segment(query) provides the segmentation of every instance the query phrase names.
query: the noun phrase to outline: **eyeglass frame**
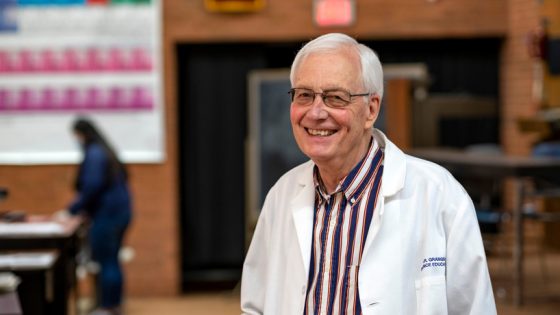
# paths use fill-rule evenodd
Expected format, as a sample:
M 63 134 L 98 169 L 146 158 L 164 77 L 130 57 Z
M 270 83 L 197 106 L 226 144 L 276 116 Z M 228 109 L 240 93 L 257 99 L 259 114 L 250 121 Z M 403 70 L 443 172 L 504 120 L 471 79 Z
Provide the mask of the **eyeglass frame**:
M 374 92 L 363 93 L 359 93 L 353 94 L 343 89 L 336 89 L 328 90 L 320 92 L 316 92 L 311 89 L 305 88 L 291 88 L 288 92 L 291 96 L 291 102 L 294 103 L 294 99 L 296 90 L 306 90 L 312 92 L 313 96 L 312 101 L 307 104 L 297 104 L 303 106 L 307 106 L 313 104 L 317 95 L 321 95 L 321 99 L 326 106 L 332 108 L 344 108 L 352 103 L 352 98 L 362 96 L 368 96 L 374 93 Z M 349 99 L 348 100 L 340 98 L 345 104 L 341 106 L 331 106 L 326 101 L 326 97 L 329 96 L 325 94 L 329 92 L 343 92 L 348 94 Z

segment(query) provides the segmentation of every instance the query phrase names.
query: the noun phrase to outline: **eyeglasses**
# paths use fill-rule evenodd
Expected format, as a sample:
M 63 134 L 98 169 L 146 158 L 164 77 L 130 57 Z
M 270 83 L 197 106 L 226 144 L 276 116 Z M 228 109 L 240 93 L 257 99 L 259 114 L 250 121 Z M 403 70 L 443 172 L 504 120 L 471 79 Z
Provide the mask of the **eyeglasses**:
M 314 92 L 313 90 L 304 88 L 293 88 L 288 92 L 291 96 L 292 103 L 302 106 L 306 106 L 313 103 L 316 95 L 320 95 L 323 101 L 328 107 L 335 108 L 340 108 L 344 107 L 348 105 L 352 102 L 352 97 L 361 96 L 367 96 L 371 94 L 371 93 L 352 94 L 347 91 L 343 90 L 329 90 L 321 92 Z

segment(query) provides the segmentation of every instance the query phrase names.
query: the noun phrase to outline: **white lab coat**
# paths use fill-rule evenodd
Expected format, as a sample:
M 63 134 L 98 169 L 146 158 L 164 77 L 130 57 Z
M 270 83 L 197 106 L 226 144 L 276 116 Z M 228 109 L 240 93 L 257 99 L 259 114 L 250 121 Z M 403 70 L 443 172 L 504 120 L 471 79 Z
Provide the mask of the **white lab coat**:
M 443 168 L 433 163 L 406 155 L 376 129 L 373 134 L 385 152 L 383 177 L 377 205 L 367 238 L 359 271 L 358 283 L 362 314 L 410 315 L 469 314 L 477 315 L 497 314 L 480 233 L 472 201 L 457 181 Z M 289 315 L 303 314 L 307 287 L 312 234 L 315 190 L 312 177 L 313 163 L 309 161 L 289 171 L 276 183 L 267 195 L 243 268 L 241 299 L 242 314 Z

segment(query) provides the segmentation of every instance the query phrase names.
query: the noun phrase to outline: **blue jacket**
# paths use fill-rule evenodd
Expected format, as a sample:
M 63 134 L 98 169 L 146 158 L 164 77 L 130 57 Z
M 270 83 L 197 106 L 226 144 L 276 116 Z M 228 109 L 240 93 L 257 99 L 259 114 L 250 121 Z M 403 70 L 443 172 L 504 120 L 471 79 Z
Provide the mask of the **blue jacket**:
M 95 143 L 87 145 L 83 162 L 82 162 L 78 176 L 78 194 L 68 210 L 73 214 L 77 214 L 84 211 L 94 220 L 102 217 L 109 217 L 121 212 L 131 212 L 130 197 L 124 174 L 115 179 L 110 179 L 106 178 L 109 158 L 103 147 Z

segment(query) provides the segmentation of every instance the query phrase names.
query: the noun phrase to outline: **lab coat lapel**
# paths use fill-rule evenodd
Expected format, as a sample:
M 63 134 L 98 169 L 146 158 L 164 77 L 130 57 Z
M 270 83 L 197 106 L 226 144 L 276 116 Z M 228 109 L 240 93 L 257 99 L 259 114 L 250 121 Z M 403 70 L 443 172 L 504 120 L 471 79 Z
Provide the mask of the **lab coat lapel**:
M 363 257 L 366 257 L 369 250 L 378 232 L 383 221 L 384 211 L 392 209 L 391 205 L 387 205 L 387 201 L 404 187 L 404 183 L 406 172 L 406 156 L 398 147 L 388 140 L 384 134 L 375 128 L 373 134 L 381 148 L 383 148 L 384 153 L 382 181 L 372 222 L 370 225 L 363 252 Z
M 296 194 L 291 204 L 292 214 L 301 254 L 301 258 L 305 267 L 307 273 L 309 270 L 309 258 L 311 253 L 314 205 L 315 190 L 312 179 L 312 174 L 313 164 L 311 162 L 310 167 L 306 168 L 300 175 L 297 185 L 299 190 Z

